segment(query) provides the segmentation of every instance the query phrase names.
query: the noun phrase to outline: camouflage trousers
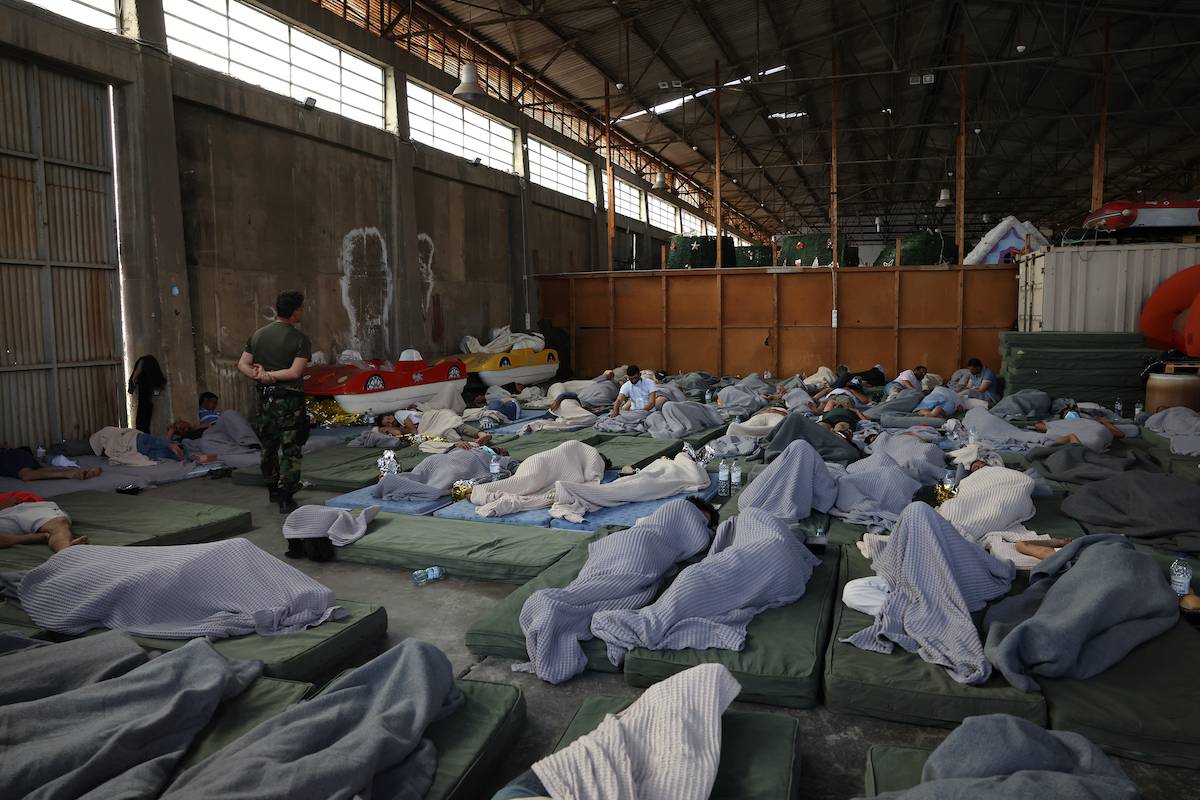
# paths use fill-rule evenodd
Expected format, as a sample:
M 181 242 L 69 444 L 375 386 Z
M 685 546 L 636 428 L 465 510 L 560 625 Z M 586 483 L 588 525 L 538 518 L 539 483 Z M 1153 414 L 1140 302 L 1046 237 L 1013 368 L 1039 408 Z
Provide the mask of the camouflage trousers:
M 269 489 L 293 493 L 300 487 L 302 448 L 308 437 L 308 422 L 303 394 L 290 394 L 266 398 L 260 393 L 255 429 L 262 445 L 261 470 Z

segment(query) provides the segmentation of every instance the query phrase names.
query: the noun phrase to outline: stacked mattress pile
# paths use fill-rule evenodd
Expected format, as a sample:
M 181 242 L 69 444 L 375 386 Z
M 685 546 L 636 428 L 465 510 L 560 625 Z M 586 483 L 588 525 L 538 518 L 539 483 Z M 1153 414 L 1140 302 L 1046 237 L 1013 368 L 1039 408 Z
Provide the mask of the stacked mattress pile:
M 1000 352 L 1007 394 L 1023 389 L 1042 389 L 1053 398 L 1066 397 L 1081 401 L 1097 402 L 1109 406 L 1119 397 L 1126 408 L 1131 409 L 1136 401 L 1145 399 L 1140 373 L 1159 352 L 1143 346 L 1142 335 L 1134 333 L 1001 332 Z

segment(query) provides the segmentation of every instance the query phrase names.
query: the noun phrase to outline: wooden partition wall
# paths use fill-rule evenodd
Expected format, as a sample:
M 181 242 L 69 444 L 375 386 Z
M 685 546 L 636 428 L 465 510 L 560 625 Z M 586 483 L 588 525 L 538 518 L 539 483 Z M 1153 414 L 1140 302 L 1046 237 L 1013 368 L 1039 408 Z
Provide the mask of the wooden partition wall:
M 946 378 L 973 355 L 998 371 L 999 332 L 1012 328 L 1017 314 L 1017 274 L 1015 266 L 1001 266 L 810 269 L 782 273 L 759 269 L 579 273 L 538 277 L 541 317 L 571 332 L 573 369 L 581 375 L 594 375 L 614 365 L 631 363 L 669 373 L 703 370 L 715 374 L 743 375 L 768 370 L 779 376 L 813 372 L 821 365 L 847 364 L 851 369 L 865 369 L 879 362 L 891 376 L 900 369 L 923 363 Z M 834 307 L 837 311 L 837 326 L 832 325 Z

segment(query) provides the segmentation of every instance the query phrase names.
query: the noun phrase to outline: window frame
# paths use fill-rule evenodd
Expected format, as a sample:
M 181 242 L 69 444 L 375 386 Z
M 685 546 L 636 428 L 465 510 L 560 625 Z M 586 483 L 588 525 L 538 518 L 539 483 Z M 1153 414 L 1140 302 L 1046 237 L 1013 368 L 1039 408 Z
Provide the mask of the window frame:
M 647 215 L 647 222 L 654 227 L 671 232 L 673 234 L 680 234 L 680 210 L 678 206 L 648 191 L 646 195 Z M 669 228 L 657 223 L 662 219 L 661 211 L 662 207 L 670 210 L 672 224 Z M 659 208 L 659 216 L 656 216 L 655 209 L 656 204 Z
M 514 126 L 407 76 L 405 83 L 406 106 L 409 136 L 411 141 L 472 162 L 478 158 L 480 165 L 511 174 L 521 174 L 516 165 L 517 130 Z M 424 99 L 427 94 L 429 102 Z
M 583 201 L 588 201 L 591 169 L 590 163 L 544 141 L 530 135 L 526 140 L 530 181 L 540 186 Z M 582 167 L 582 175 L 578 174 L 577 167 Z M 552 154 L 553 165 L 550 158 L 544 157 Z

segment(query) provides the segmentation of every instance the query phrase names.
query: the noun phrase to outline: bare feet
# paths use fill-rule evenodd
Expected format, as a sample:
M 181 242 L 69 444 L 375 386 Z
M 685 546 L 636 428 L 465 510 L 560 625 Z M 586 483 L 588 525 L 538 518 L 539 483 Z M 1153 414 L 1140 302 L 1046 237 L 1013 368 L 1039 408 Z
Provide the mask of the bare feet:
M 48 545 L 53 552 L 58 552 L 71 546 L 89 544 L 89 538 L 85 535 L 72 538 L 68 535 L 64 536 L 53 534 L 48 537 Z
M 176 458 L 176 460 L 183 461 L 185 460 L 184 450 L 179 445 L 173 444 L 168 447 L 170 451 Z
M 192 460 L 196 463 L 202 464 L 214 462 L 218 460 L 218 456 L 215 454 L 201 454 L 192 456 Z

